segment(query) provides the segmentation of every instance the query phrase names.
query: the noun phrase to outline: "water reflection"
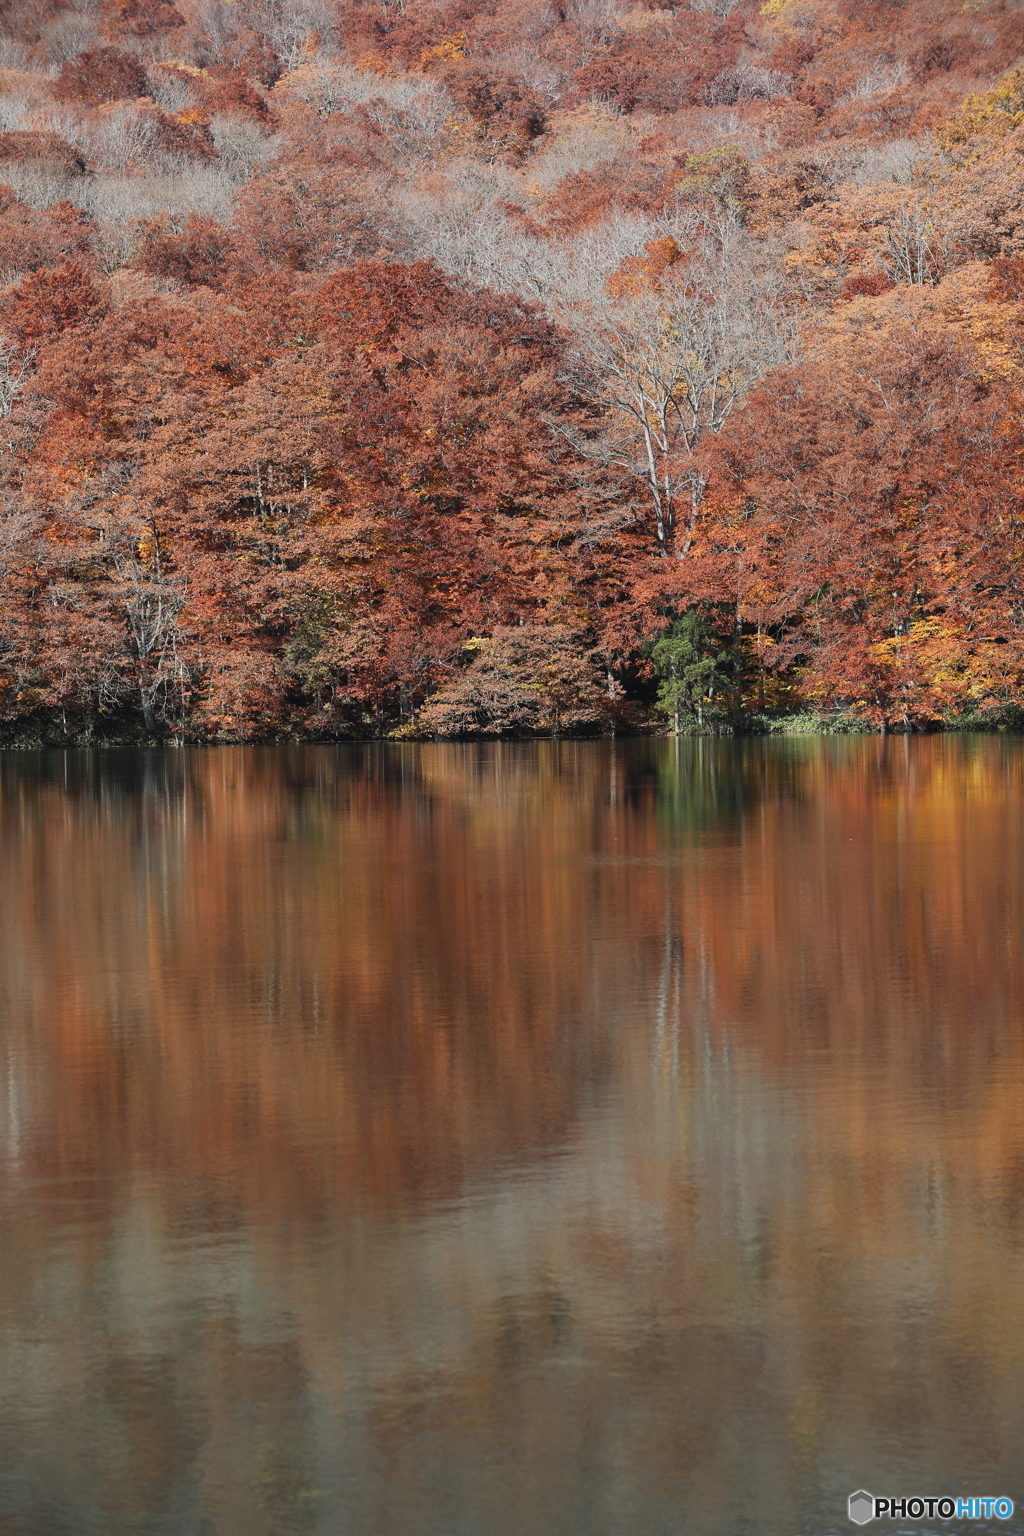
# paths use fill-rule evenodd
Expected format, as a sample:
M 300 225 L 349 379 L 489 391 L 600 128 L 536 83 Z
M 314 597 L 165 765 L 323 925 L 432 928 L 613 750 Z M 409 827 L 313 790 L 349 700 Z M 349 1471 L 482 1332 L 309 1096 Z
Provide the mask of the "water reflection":
M 839 1530 L 849 1490 L 1023 1495 L 1021 1282 L 1024 1278 L 1024 944 L 1024 758 L 1017 740 L 949 739 L 253 750 L 0 756 L 0 1524 L 17 1532 L 362 1532 L 391 1536 Z

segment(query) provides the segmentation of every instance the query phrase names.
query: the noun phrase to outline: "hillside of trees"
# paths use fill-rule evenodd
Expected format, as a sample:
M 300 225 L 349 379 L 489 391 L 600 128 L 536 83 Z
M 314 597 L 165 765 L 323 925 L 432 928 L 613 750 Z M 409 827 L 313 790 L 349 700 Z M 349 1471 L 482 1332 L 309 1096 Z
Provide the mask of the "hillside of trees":
M 0 27 L 0 741 L 339 739 L 683 730 L 1016 728 L 1024 719 L 1024 7 L 1016 0 L 334 0 L 5 0 Z

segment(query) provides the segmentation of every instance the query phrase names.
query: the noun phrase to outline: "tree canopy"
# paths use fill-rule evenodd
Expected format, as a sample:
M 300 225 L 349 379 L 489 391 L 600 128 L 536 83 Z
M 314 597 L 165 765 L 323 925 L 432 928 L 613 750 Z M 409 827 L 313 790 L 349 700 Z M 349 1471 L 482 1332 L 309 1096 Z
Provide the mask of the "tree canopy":
M 1024 313 L 1024 94 L 1014 3 L 866 5 L 847 0 L 693 0 L 677 9 L 582 0 L 562 9 L 508 0 L 420 0 L 373 6 L 354 0 L 134 0 L 89 8 L 11 0 L 0 38 L 0 738 L 7 741 L 527 734 L 645 729 L 764 730 L 804 711 L 844 728 L 909 729 L 1024 719 L 1024 611 L 1021 600 Z

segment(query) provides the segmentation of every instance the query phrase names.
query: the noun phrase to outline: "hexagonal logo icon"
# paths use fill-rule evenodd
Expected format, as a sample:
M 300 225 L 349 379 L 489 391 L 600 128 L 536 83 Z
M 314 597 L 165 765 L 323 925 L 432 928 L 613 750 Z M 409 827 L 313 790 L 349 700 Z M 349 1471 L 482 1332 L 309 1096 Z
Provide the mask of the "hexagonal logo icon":
M 874 1497 L 865 1490 L 859 1490 L 849 1496 L 848 1507 L 848 1514 L 851 1521 L 859 1525 L 866 1523 L 874 1518 Z

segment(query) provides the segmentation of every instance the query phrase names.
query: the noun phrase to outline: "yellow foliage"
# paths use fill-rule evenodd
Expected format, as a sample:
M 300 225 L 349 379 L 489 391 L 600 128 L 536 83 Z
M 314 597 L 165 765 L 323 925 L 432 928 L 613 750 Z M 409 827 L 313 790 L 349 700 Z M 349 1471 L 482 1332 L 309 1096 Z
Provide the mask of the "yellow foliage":
M 442 40 L 439 44 L 424 49 L 420 56 L 420 64 L 423 68 L 432 63 L 439 63 L 464 59 L 467 55 L 466 39 L 464 31 Z
M 674 187 L 678 196 L 694 199 L 710 198 L 720 202 L 723 206 L 740 207 L 740 198 L 749 177 L 749 161 L 735 145 L 727 144 L 687 156 L 684 167 L 685 175 Z
M 137 551 L 141 563 L 146 566 L 150 566 L 154 564 L 156 556 L 156 542 L 152 528 L 148 524 L 137 541 Z
M 382 55 L 372 51 L 361 54 L 356 61 L 357 68 L 365 72 L 386 76 L 394 75 L 396 72 Z
M 1008 74 L 989 91 L 975 95 L 968 95 L 958 116 L 936 129 L 936 138 L 942 149 L 951 150 L 980 135 L 1002 135 L 1024 125 L 1024 68 L 1016 68 Z
M 452 114 L 445 119 L 444 125 L 448 138 L 448 153 L 455 158 L 466 152 L 481 137 L 481 129 L 464 115 Z
M 618 25 L 621 31 L 634 35 L 642 35 L 654 28 L 664 27 L 664 13 L 659 11 L 640 8 L 630 10 L 622 14 L 618 19 Z
M 978 705 L 996 697 L 1004 686 L 1002 648 L 987 639 L 973 639 L 935 617 L 911 623 L 909 634 L 891 637 L 872 646 L 871 653 L 875 660 L 906 680 L 913 688 L 927 690 L 936 706 L 942 709 L 957 709 L 967 702 Z
M 1022 380 L 1021 357 L 1016 338 L 1017 304 L 987 297 L 992 278 L 987 264 L 975 262 L 959 267 L 933 286 L 901 284 L 879 295 L 858 297 L 829 313 L 818 325 L 807 330 L 808 353 L 823 360 L 841 358 L 853 367 L 863 366 L 875 349 L 887 346 L 894 331 L 906 330 L 916 334 L 935 333 L 963 344 L 976 354 L 978 377 L 1018 384 Z

